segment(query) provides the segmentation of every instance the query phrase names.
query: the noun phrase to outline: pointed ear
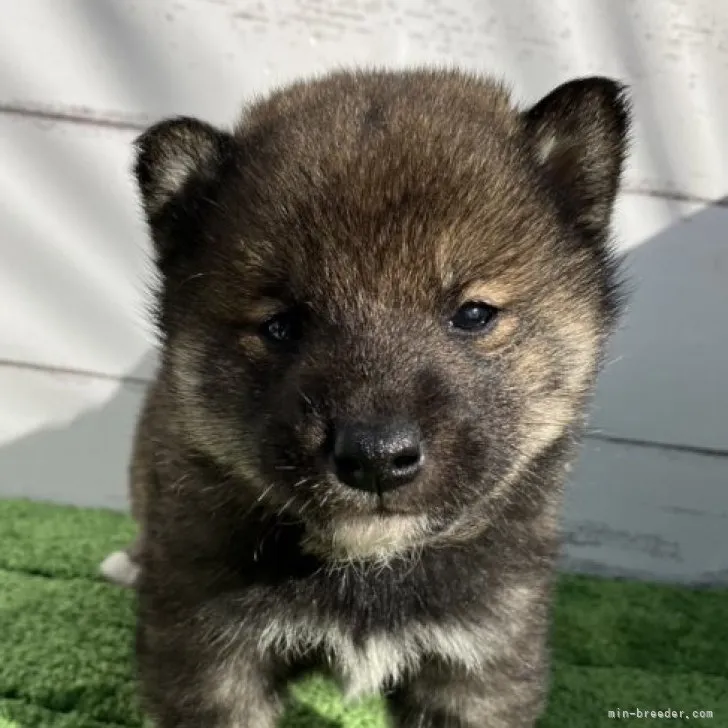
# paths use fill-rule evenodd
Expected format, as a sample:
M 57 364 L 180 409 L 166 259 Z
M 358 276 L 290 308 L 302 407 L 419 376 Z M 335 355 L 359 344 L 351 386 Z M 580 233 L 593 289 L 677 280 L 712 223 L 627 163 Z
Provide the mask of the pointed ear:
M 567 214 L 586 232 L 602 238 L 607 232 L 626 154 L 630 121 L 630 110 L 625 87 L 610 79 L 599 77 L 591 77 L 568 82 L 558 87 L 524 113 L 527 133 L 531 139 L 536 159 Z
M 232 136 L 208 124 L 189 117 L 177 117 L 156 123 L 135 140 L 136 155 L 134 172 L 140 192 L 145 213 L 150 226 L 157 255 L 157 262 L 161 267 L 181 242 L 183 236 L 177 227 L 183 227 L 182 218 L 187 222 L 196 214 L 208 188 L 214 181 L 232 146 Z
M 135 140 L 136 156 L 134 171 L 141 192 L 146 214 L 151 217 L 158 213 L 168 201 L 180 193 L 189 182 L 214 175 L 224 155 L 229 135 L 201 121 L 186 117 L 178 117 L 158 122 Z

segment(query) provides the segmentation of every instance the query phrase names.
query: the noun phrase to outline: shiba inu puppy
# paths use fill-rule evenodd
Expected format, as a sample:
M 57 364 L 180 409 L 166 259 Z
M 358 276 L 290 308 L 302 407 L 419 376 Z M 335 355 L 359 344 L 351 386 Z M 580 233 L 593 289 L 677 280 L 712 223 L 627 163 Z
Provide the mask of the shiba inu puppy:
M 620 275 L 610 247 L 610 219 L 624 161 L 629 114 L 623 87 L 605 78 L 578 79 L 561 85 L 531 108 L 519 108 L 499 82 L 458 71 L 422 70 L 341 72 L 291 85 L 250 106 L 231 132 L 185 117 L 158 122 L 138 139 L 136 173 L 161 278 L 156 315 L 161 339 L 161 364 L 140 420 L 131 474 L 140 539 L 131 552 L 114 555 L 103 568 L 112 579 L 136 585 L 139 597 L 138 658 L 145 706 L 159 728 L 272 728 L 281 712 L 288 680 L 302 668 L 327 667 L 353 696 L 382 691 L 396 728 L 522 728 L 533 726 L 544 705 L 548 682 L 547 631 L 563 481 L 578 440 L 606 342 L 620 311 Z

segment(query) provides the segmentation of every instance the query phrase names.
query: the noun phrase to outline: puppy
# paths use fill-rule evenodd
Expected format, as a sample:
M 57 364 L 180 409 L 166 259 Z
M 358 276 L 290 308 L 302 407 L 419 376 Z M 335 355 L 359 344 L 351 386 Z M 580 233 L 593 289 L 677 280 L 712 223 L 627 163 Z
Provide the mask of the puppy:
M 139 601 L 137 651 L 144 704 L 159 728 L 272 728 L 282 710 L 286 683 L 303 668 L 328 668 L 352 697 L 382 691 L 396 728 L 532 728 L 544 705 L 548 684 L 547 636 L 552 575 L 559 544 L 558 520 L 566 468 L 574 453 L 607 338 L 620 312 L 620 273 L 610 249 L 610 220 L 625 155 L 629 115 L 623 87 L 602 77 L 562 84 L 530 109 L 519 109 L 501 84 L 459 71 L 341 72 L 289 86 L 250 106 L 229 133 L 188 117 L 153 125 L 137 142 L 136 173 L 161 279 L 156 314 L 161 340 L 161 364 L 141 415 L 132 470 L 135 514 L 141 525 L 140 540 L 112 577 L 137 586 Z

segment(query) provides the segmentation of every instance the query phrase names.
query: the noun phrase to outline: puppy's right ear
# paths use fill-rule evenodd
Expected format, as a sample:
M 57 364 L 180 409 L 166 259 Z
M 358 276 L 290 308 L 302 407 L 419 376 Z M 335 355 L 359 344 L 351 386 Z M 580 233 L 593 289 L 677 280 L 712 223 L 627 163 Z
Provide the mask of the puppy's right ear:
M 221 168 L 232 147 L 232 136 L 200 120 L 187 117 L 178 117 L 157 122 L 135 140 L 136 155 L 134 172 L 139 188 L 145 213 L 151 228 L 159 264 L 163 261 L 171 251 L 173 233 L 165 219 L 170 217 L 180 221 L 188 213 L 195 214 L 208 188 L 217 178 Z

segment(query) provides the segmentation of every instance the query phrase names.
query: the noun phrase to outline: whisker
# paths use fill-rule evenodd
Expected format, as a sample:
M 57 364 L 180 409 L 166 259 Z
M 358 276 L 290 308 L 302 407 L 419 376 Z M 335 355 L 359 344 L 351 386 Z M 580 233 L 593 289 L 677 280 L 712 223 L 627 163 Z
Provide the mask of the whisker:
M 297 391 L 299 395 L 310 409 L 313 413 L 318 414 L 319 410 L 311 398 L 307 395 L 299 388 Z
M 286 512 L 294 501 L 295 500 L 295 496 L 293 496 L 287 500 L 278 510 L 277 512 L 277 516 L 282 516 L 284 512 Z
M 262 492 L 253 502 L 249 509 L 245 513 L 242 518 L 244 519 L 252 513 L 255 509 L 274 487 L 275 483 L 270 483 Z

